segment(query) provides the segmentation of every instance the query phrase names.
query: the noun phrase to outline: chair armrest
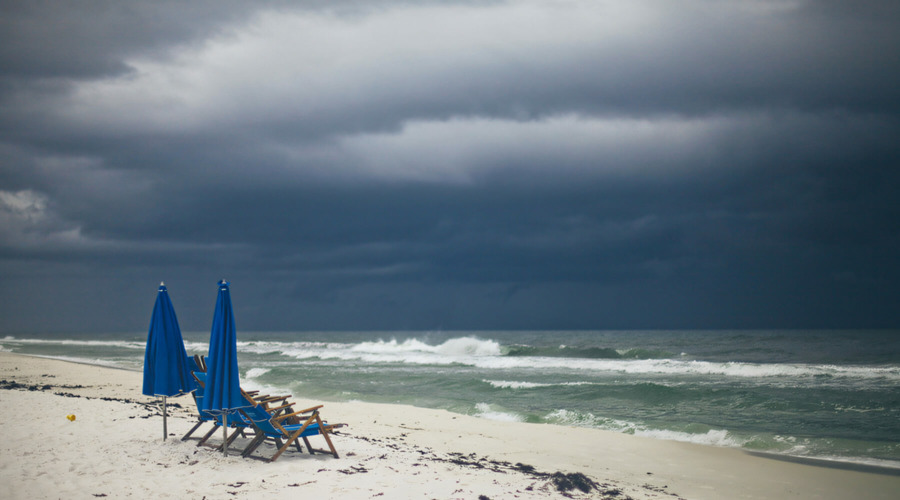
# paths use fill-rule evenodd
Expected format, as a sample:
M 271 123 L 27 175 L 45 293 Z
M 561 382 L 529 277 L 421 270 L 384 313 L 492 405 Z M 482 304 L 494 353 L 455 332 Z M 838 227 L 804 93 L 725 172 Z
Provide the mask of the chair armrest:
M 302 410 L 300 410 L 295 413 L 300 414 L 301 414 L 313 412 L 325 406 L 323 405 L 318 405 L 313 407 Z
M 291 395 L 285 396 L 270 396 L 267 395 L 253 398 L 262 403 L 267 403 L 282 400 L 287 400 Z
M 307 420 L 310 421 L 318 414 L 318 409 L 323 407 L 323 404 L 318 406 L 304 410 L 274 417 L 272 419 L 273 422 L 279 422 L 284 419 L 294 417 L 300 417 L 302 416 L 307 417 Z M 309 414 L 308 416 L 304 414 Z
M 284 409 L 289 408 L 295 404 L 296 403 L 290 403 L 274 408 L 273 408 L 266 410 L 270 413 L 274 414 Z

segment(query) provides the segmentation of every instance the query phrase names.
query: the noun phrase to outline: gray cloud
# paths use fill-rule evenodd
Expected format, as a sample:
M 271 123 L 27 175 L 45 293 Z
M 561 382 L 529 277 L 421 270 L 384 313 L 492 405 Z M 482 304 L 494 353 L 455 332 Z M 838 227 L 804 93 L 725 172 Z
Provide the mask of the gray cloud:
M 265 3 L 139 2 L 117 7 L 88 1 L 71 8 L 40 2 L 4 3 L 0 38 L 0 270 L 8 282 L 0 330 L 142 329 L 156 281 L 167 280 L 187 328 L 205 329 L 215 280 L 232 279 L 244 328 L 536 328 L 895 327 L 900 214 L 895 206 L 899 151 L 896 6 L 866 1 L 848 12 L 841 2 L 768 1 L 751 2 L 496 2 Z M 86 283 L 93 293 L 74 297 L 59 291 Z

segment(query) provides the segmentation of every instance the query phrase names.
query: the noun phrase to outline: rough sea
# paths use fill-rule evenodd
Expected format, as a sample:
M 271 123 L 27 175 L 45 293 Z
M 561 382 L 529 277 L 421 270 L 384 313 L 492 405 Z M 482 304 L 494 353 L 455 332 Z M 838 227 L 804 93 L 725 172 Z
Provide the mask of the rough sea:
M 489 419 L 596 428 L 650 437 L 798 456 L 900 468 L 900 330 L 866 331 L 769 331 L 531 331 L 395 332 L 237 332 L 242 385 L 326 401 L 360 401 L 403 404 L 440 409 Z M 0 350 L 136 370 L 142 370 L 146 333 L 86 336 L 9 336 L 0 340 Z M 184 332 L 188 354 L 206 354 L 209 332 Z

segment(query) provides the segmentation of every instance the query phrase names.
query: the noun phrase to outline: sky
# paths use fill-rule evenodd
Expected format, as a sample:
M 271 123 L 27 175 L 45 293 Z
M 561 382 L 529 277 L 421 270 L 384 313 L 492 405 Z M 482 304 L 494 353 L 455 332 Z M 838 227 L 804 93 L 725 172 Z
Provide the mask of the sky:
M 358 330 L 900 328 L 900 4 L 895 1 L 732 0 L 358 1 L 6 1 L 0 2 L 0 333 L 146 331 L 160 280 L 166 282 L 183 331 L 209 330 L 220 278 L 230 280 L 237 330 Z

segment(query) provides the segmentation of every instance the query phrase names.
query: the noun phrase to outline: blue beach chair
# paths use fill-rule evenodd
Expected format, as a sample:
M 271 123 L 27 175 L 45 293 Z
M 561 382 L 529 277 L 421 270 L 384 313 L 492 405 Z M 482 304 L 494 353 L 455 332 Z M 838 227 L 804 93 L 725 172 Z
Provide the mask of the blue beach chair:
M 293 443 L 301 453 L 303 449 L 298 440 L 302 438 L 310 454 L 319 453 L 329 453 L 338 459 L 339 456 L 329 436 L 335 428 L 343 427 L 344 424 L 329 425 L 321 420 L 319 410 L 323 405 L 317 406 L 303 410 L 279 415 L 266 410 L 261 403 L 247 408 L 239 410 L 245 422 L 254 429 L 255 437 L 242 452 L 242 456 L 247 458 L 264 442 L 268 439 L 274 440 L 279 450 L 267 460 L 273 463 Z M 309 442 L 308 437 L 320 435 L 325 439 L 330 451 L 314 449 Z
M 217 449 L 230 445 L 240 436 L 246 437 L 247 430 L 255 433 L 253 438 L 241 455 L 248 457 L 267 439 L 273 439 L 280 448 L 282 447 L 281 439 L 287 439 L 287 445 L 295 444 L 299 452 L 303 452 L 298 440 L 303 439 L 311 454 L 316 452 L 329 453 L 313 448 L 307 438 L 322 433 L 334 457 L 339 457 L 327 434 L 336 428 L 343 427 L 344 424 L 329 425 L 322 422 L 318 414 L 319 406 L 296 412 L 290 412 L 295 403 L 288 403 L 289 396 L 279 396 L 259 395 L 257 391 L 240 391 L 252 406 L 242 413 L 233 413 L 228 418 L 228 427 L 236 430 Z M 210 414 L 200 409 L 206 385 L 205 360 L 199 355 L 194 357 L 193 363 L 197 369 L 192 373 L 200 388 L 193 394 L 198 411 L 198 421 L 194 426 L 181 440 L 186 440 L 204 423 L 212 423 L 213 427 L 198 441 L 197 446 L 204 445 L 222 425 L 222 416 Z M 274 461 L 288 446 L 283 446 L 269 461 Z M 300 416 L 306 417 L 310 422 L 300 422 Z
M 206 377 L 205 361 L 201 355 L 196 355 L 189 359 L 189 367 L 193 376 L 198 383 L 198 389 L 191 393 L 198 411 L 198 422 L 180 439 L 183 441 L 187 440 L 199 427 L 208 422 L 214 422 L 215 418 L 205 412 L 201 411 L 201 401 L 204 396 Z M 212 433 L 211 431 L 201 442 L 205 441 Z M 213 431 L 218 428 L 214 426 Z
M 206 373 L 198 371 L 199 372 L 192 372 L 200 388 L 197 392 L 199 393 L 195 399 L 198 412 L 198 422 L 181 440 L 186 440 L 198 428 L 205 423 L 212 423 L 213 427 L 198 441 L 197 446 L 204 445 L 215 433 L 218 429 L 222 427 L 223 419 L 222 415 L 214 415 L 201 409 L 201 401 L 204 395 L 206 384 Z M 228 420 L 228 427 L 236 430 L 223 444 L 218 446 L 219 450 L 224 446 L 229 446 L 239 435 L 244 437 L 245 431 L 250 426 L 240 414 L 232 414 Z M 254 401 L 250 394 L 244 393 L 245 397 L 250 401 Z M 288 397 L 281 397 L 274 400 L 285 399 Z M 265 401 L 270 401 L 270 398 L 266 398 Z
M 183 441 L 188 440 L 193 433 L 201 426 L 206 423 L 212 423 L 213 427 L 199 440 L 198 446 L 203 445 L 221 426 L 221 416 L 216 416 L 202 410 L 201 407 L 202 400 L 205 394 L 206 380 L 206 367 L 204 358 L 200 355 L 195 355 L 191 360 L 191 366 L 192 374 L 197 383 L 199 388 L 192 393 L 198 413 L 198 421 L 182 438 Z M 229 427 L 235 427 L 242 430 L 248 426 L 245 424 L 241 426 L 239 420 L 235 422 L 229 422 Z M 278 400 L 283 398 L 269 398 L 264 401 Z M 236 433 L 233 437 L 237 437 Z

